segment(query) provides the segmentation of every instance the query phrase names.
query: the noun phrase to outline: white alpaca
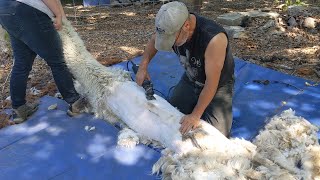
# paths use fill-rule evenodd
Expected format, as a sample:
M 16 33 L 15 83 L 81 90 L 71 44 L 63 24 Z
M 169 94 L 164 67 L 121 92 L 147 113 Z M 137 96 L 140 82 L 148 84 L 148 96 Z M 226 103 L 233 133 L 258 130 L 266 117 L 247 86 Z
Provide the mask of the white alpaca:
M 128 73 L 122 70 L 104 66 L 98 63 L 86 49 L 84 44 L 69 22 L 65 20 L 63 29 L 60 33 L 64 48 L 65 59 L 70 70 L 77 80 L 80 93 L 87 97 L 95 114 L 113 124 L 118 121 L 123 123 L 131 129 L 125 128 L 120 132 L 118 145 L 132 146 L 147 139 L 159 143 L 166 148 L 162 153 L 163 155 L 153 167 L 153 173 L 162 172 L 163 179 L 284 179 L 298 179 L 303 178 L 307 179 L 319 177 L 319 146 L 316 135 L 317 128 L 301 118 L 296 117 L 292 111 L 287 111 L 279 117 L 271 121 L 255 140 L 253 144 L 245 140 L 235 139 L 229 140 L 216 129 L 202 120 L 198 129 L 182 137 L 179 131 L 179 122 L 183 114 L 173 107 L 161 97 L 156 95 L 156 100 L 147 101 L 143 89 L 130 80 Z M 301 162 L 302 168 L 295 166 Z M 281 122 L 281 117 L 286 118 Z
M 77 80 L 81 89 L 79 92 L 87 97 L 96 115 L 114 124 L 119 119 L 136 132 L 153 140 L 159 141 L 164 146 L 180 154 L 185 153 L 196 148 L 191 141 L 182 142 L 182 137 L 179 131 L 180 126 L 179 122 L 183 114 L 159 96 L 155 95 L 156 100 L 151 101 L 147 101 L 143 89 L 134 82 L 130 80 L 128 73 L 122 70 L 104 66 L 98 63 L 86 49 L 82 41 L 72 27 L 69 22 L 65 21 L 64 27 L 60 34 L 64 48 L 65 59 L 70 70 Z M 201 125 L 208 135 L 215 136 L 216 140 L 212 143 L 205 143 L 201 145 L 204 147 L 208 146 L 213 147 L 216 145 L 228 144 L 227 138 L 217 130 L 206 122 L 202 121 Z M 221 147 L 221 151 L 225 150 Z

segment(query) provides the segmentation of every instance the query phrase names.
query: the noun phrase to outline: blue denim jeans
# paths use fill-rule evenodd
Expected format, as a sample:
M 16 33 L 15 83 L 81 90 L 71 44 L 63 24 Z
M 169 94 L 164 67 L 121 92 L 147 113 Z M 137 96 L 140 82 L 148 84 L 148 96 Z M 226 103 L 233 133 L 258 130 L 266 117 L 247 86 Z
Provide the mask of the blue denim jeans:
M 55 29 L 51 20 L 46 14 L 36 9 L 25 4 L 10 0 L 0 0 L 0 23 L 9 34 L 14 56 L 14 62 L 10 82 L 10 93 L 12 101 L 12 107 L 16 108 L 26 103 L 25 97 L 26 95 L 26 89 L 29 72 L 31 71 L 34 60 L 37 54 L 45 60 L 50 67 L 56 84 L 65 101 L 70 104 L 79 99 L 79 95 L 76 91 L 72 80 L 72 76 L 67 67 L 64 59 L 61 40 L 59 34 Z

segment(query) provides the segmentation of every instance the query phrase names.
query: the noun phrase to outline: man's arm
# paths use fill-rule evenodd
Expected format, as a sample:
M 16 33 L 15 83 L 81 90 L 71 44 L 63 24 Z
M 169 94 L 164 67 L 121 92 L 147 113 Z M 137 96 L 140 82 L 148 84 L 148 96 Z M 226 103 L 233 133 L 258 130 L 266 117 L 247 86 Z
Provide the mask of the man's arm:
M 150 81 L 150 77 L 147 70 L 149 64 L 151 60 L 155 55 L 157 52 L 157 50 L 155 48 L 155 35 L 153 35 L 147 44 L 147 45 L 143 54 L 141 63 L 140 63 L 138 71 L 136 75 L 136 80 L 137 84 L 141 86 L 143 82 L 145 79 L 149 79 Z
M 60 0 L 56 0 L 58 4 L 62 17 L 62 18 L 66 18 L 66 16 L 62 5 Z
M 42 0 L 47 7 L 52 11 L 55 16 L 54 25 L 57 30 L 60 30 L 62 27 L 62 18 L 64 15 L 64 11 L 62 10 L 61 12 L 61 9 L 63 9 L 59 0 Z
M 222 68 L 223 68 L 224 63 L 226 54 L 227 44 L 227 38 L 225 34 L 221 33 L 216 36 L 210 41 L 205 53 L 205 67 L 206 79 L 204 87 L 200 94 L 197 104 L 194 109 L 192 113 L 193 114 L 200 118 L 205 110 L 206 108 L 212 100 L 216 92 L 219 82 Z
M 56 18 L 57 17 L 62 17 L 62 14 L 58 3 L 57 0 L 42 0 L 47 7 L 52 11 Z
M 220 79 L 221 71 L 223 67 L 225 59 L 227 46 L 228 43 L 226 35 L 224 33 L 220 33 L 214 37 L 209 43 L 205 53 L 205 67 L 206 79 L 204 87 L 201 92 L 198 101 L 191 114 L 187 115 L 181 119 L 182 124 L 180 130 L 182 134 L 184 134 L 195 128 L 199 125 L 200 119 L 205 110 L 209 104 L 212 100 L 217 90 L 218 85 Z

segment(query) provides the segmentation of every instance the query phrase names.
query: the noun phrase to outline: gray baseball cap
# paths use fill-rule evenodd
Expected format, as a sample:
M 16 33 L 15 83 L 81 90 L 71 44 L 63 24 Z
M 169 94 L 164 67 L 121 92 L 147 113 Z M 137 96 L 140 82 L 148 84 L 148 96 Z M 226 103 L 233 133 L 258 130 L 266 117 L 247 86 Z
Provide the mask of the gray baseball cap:
M 187 8 L 185 4 L 181 2 L 175 1 L 174 2 L 170 2 L 166 4 L 162 5 L 156 16 L 155 22 L 156 32 L 155 47 L 157 50 L 164 51 L 172 51 L 172 46 L 174 45 L 176 38 L 176 34 L 181 28 L 189 16 L 189 13 Z

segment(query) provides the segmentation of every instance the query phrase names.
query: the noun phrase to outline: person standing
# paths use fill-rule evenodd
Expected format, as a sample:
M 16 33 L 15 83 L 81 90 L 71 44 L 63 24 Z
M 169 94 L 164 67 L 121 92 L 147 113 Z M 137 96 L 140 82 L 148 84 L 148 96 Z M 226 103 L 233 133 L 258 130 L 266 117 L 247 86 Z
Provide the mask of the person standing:
M 10 83 L 10 92 L 12 103 L 12 107 L 14 112 L 17 117 L 13 119 L 17 123 L 23 122 L 38 109 L 38 104 L 28 104 L 25 99 L 28 76 L 33 64 L 36 54 L 43 58 L 50 67 L 56 84 L 63 98 L 70 106 L 69 111 L 71 115 L 75 115 L 81 112 L 84 108 L 85 100 L 75 90 L 71 74 L 68 69 L 64 60 L 62 45 L 58 32 L 62 27 L 62 20 L 65 16 L 60 0 L 0 0 L 0 23 L 10 36 L 11 44 L 13 50 L 14 60 Z

